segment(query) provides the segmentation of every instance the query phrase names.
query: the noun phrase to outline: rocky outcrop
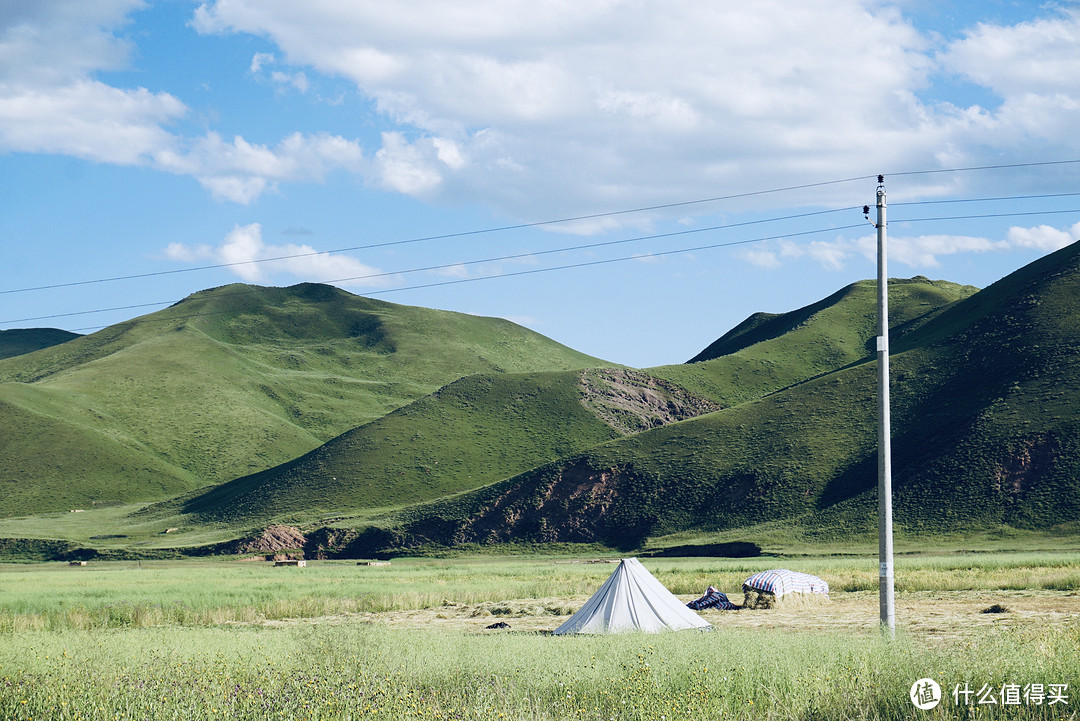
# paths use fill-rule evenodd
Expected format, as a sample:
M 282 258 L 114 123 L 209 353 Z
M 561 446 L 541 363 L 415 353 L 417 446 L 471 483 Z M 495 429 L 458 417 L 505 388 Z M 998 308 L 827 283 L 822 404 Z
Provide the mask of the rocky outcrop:
M 696 395 L 675 384 L 633 369 L 601 368 L 582 371 L 580 383 L 582 404 L 615 430 L 627 435 L 640 432 L 721 409 L 720 405 Z

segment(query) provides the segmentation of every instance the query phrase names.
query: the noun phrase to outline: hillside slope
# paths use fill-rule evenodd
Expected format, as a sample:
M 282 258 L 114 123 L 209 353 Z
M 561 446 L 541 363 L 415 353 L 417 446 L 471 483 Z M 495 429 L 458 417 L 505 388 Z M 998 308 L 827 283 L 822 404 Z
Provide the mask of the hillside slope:
M 477 491 L 385 517 L 382 530 L 370 535 L 372 545 L 522 541 L 599 541 L 631 549 L 648 537 L 689 530 L 714 531 L 748 528 L 771 520 L 819 537 L 846 538 L 876 530 L 876 362 L 866 359 L 747 403 L 608 443 Z M 1023 268 L 990 287 L 896 333 L 892 365 L 894 510 L 900 532 L 958 534 L 1001 526 L 1049 529 L 1080 516 L 1080 247 L 1077 243 Z
M 508 321 L 399 305 L 359 297 L 328 286 L 303 284 L 284 289 L 235 285 L 199 292 L 168 309 L 45 349 L 0 361 L 0 482 L 5 489 L 0 516 L 68 509 L 72 505 L 159 499 L 275 466 L 313 449 L 341 433 L 383 415 L 467 374 L 575 369 L 604 364 Z
M 877 296 L 876 281 L 859 281 L 816 303 L 784 314 L 756 313 L 727 333 L 685 364 L 649 369 L 652 374 L 679 384 L 724 406 L 734 406 L 859 361 L 872 354 L 872 343 L 877 331 L 876 308 Z M 918 276 L 910 279 L 891 279 L 889 284 L 890 326 L 894 333 L 908 333 L 946 306 L 977 293 L 977 288 Z
M 231 481 L 184 501 L 179 509 L 207 521 L 241 521 L 302 520 L 431 500 L 480 487 L 635 431 L 698 415 L 718 407 L 639 371 L 624 369 L 593 369 L 582 371 L 468 376 L 428 396 L 340 436 L 304 456 L 266 471 Z M 160 511 L 173 511 L 177 504 L 165 503 Z
M 793 312 L 789 331 L 709 362 L 644 371 L 610 370 L 465 378 L 384 417 L 348 432 L 301 458 L 263 472 L 231 481 L 179 503 L 163 504 L 159 512 L 190 512 L 203 521 L 308 522 L 319 517 L 349 515 L 358 511 L 433 500 L 507 479 L 536 466 L 587 450 L 606 441 L 693 417 L 722 407 L 672 381 L 676 377 L 689 387 L 709 389 L 714 398 L 758 397 L 776 389 L 777 384 L 802 381 L 865 356 L 874 328 L 875 297 L 872 283 L 855 283 L 806 310 Z M 895 304 L 894 321 L 906 327 L 975 290 L 953 284 L 920 278 L 896 282 L 890 294 Z M 751 376 L 757 385 L 743 382 L 750 369 L 762 371 Z

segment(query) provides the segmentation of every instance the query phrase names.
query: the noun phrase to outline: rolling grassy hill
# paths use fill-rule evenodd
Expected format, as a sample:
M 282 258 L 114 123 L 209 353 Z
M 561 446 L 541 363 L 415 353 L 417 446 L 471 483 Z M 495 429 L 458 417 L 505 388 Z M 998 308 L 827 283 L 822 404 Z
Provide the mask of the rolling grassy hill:
M 328 286 L 303 284 L 284 289 L 233 285 L 197 293 L 168 309 L 54 346 L 0 360 L 0 517 L 102 504 L 160 499 L 272 467 L 300 456 L 345 431 L 382 416 L 467 374 L 577 369 L 604 363 L 507 321 L 399 305 L 359 297 Z
M 481 487 L 616 438 L 721 408 L 717 400 L 762 396 L 779 388 L 838 368 L 864 356 L 873 333 L 876 297 L 873 283 L 859 282 L 808 308 L 773 317 L 780 332 L 741 336 L 743 342 L 729 354 L 703 362 L 635 372 L 621 370 L 469 377 L 340 437 L 301 458 L 263 472 L 232 481 L 178 503 L 164 503 L 153 512 L 194 514 L 199 522 L 303 522 L 436 499 Z M 972 288 L 920 278 L 897 281 L 891 291 L 894 323 L 905 327 L 976 291 Z M 676 381 L 712 396 L 712 404 L 679 386 Z M 675 409 L 666 419 L 659 418 L 658 410 Z M 641 400 L 652 395 L 652 405 L 642 409 Z
M 659 367 L 649 370 L 655 375 L 667 379 L 726 406 L 737 405 L 860 361 L 873 354 L 872 342 L 877 332 L 876 307 L 877 281 L 859 281 L 814 304 L 783 314 L 756 313 L 720 338 L 686 364 Z M 976 293 L 978 288 L 918 276 L 910 279 L 890 279 L 890 328 L 906 332 L 929 319 L 946 306 Z
M 636 549 L 646 538 L 707 534 L 713 539 L 754 541 L 761 532 L 832 543 L 876 533 L 875 283 L 860 281 L 808 307 L 784 314 L 755 314 L 687 363 L 639 371 L 617 368 L 582 370 L 600 363 L 531 337 L 548 368 L 521 367 L 514 341 L 494 342 L 487 320 L 381 304 L 319 287 L 251 291 L 242 286 L 208 292 L 208 305 L 177 305 L 163 324 L 171 333 L 149 333 L 127 342 L 141 328 L 115 329 L 109 338 L 86 338 L 0 363 L 0 401 L 47 419 L 19 442 L 30 444 L 52 430 L 77 431 L 73 446 L 100 438 L 163 460 L 178 479 L 169 449 L 151 447 L 130 432 L 134 402 L 107 407 L 95 394 L 131 373 L 123 353 L 136 357 L 178 336 L 182 346 L 198 342 L 202 367 L 229 368 L 230 383 L 216 391 L 231 401 L 201 399 L 217 413 L 259 410 L 314 439 L 279 465 L 267 464 L 205 488 L 205 473 L 191 470 L 189 486 L 155 490 L 159 502 L 134 514 L 108 516 L 118 526 L 189 525 L 173 546 L 210 538 L 198 528 L 234 537 L 275 521 L 336 527 L 320 536 L 332 552 L 367 555 L 395 548 L 469 543 L 586 542 Z M 1080 246 L 1074 245 L 1031 264 L 984 290 L 921 278 L 890 281 L 893 388 L 894 502 L 899 533 L 962 536 L 1004 528 L 1075 531 L 1080 511 Z M 405 360 L 430 355 L 457 359 L 442 383 L 429 364 L 416 371 Z M 347 427 L 335 431 L 329 419 L 346 406 L 353 415 Z M 325 304 L 343 303 L 357 315 L 346 323 L 343 310 L 325 314 Z M 125 420 L 124 432 L 102 433 L 118 418 Z M 82 342 L 84 361 L 71 362 L 73 348 Z M 91 384 L 82 379 L 91 371 L 108 377 Z M 156 474 L 141 455 L 140 474 Z M 166 395 L 163 407 L 185 403 Z M 191 443 L 193 455 L 210 451 Z M 197 393 L 191 385 L 173 394 Z
M 465 495 L 418 506 L 386 517 L 361 551 L 373 552 L 378 546 L 519 541 L 597 541 L 632 549 L 648 537 L 690 531 L 720 532 L 742 529 L 750 541 L 755 527 L 782 524 L 809 538 L 842 539 L 876 531 L 876 365 L 864 351 L 862 360 L 759 398 L 692 419 L 607 443 Z M 1080 513 L 1080 303 L 1080 244 L 1075 244 L 1023 268 L 981 292 L 893 330 L 893 464 L 895 520 L 901 533 L 960 535 L 1004 526 L 1031 529 L 1074 528 Z M 736 354 L 752 348 L 731 337 Z M 784 339 L 791 329 L 767 339 Z

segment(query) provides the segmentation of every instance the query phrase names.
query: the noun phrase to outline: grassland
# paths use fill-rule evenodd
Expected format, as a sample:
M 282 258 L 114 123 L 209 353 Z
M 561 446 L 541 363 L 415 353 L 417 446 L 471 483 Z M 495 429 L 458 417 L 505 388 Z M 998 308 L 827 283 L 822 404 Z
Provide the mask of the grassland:
M 875 559 L 870 556 L 741 559 L 652 559 L 644 563 L 665 585 L 685 598 L 698 596 L 708 583 L 732 592 L 753 571 L 781 565 L 817 573 L 831 582 L 833 601 L 821 607 L 770 611 L 706 612 L 716 630 L 708 633 L 556 638 L 527 630 L 554 628 L 603 581 L 612 566 L 569 562 L 570 558 L 483 558 L 399 560 L 379 568 L 321 561 L 299 570 L 236 562 L 112 563 L 76 568 L 54 564 L 0 567 L 0 717 L 15 719 L 343 719 L 366 718 L 581 719 L 829 719 L 954 718 L 965 714 L 948 694 L 954 686 L 1067 684 L 1072 697 L 1080 670 L 1075 650 L 1080 640 L 1080 552 L 903 555 L 897 560 L 899 637 L 886 643 L 876 631 Z M 1065 703 L 971 708 L 982 718 L 1075 718 L 1076 698 Z M 935 677 L 948 695 L 933 713 L 916 712 L 907 695 L 914 680 Z M 484 630 L 497 619 L 511 623 L 511 633 Z M 995 602 L 1011 609 L 998 615 L 979 612 Z

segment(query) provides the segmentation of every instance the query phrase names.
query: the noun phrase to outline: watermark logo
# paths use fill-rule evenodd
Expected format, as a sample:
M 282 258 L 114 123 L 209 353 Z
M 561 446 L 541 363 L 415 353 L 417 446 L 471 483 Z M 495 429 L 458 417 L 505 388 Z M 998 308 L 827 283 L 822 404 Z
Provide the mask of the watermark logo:
M 941 689 L 938 683 L 930 678 L 923 678 L 914 682 L 910 690 L 910 697 L 913 704 L 918 708 L 922 710 L 930 710 L 936 707 L 940 702 L 942 698 Z

